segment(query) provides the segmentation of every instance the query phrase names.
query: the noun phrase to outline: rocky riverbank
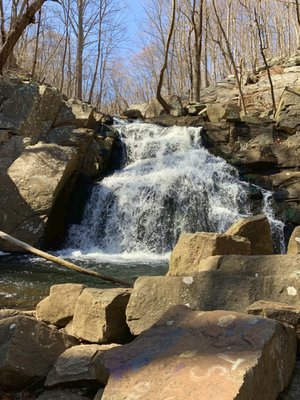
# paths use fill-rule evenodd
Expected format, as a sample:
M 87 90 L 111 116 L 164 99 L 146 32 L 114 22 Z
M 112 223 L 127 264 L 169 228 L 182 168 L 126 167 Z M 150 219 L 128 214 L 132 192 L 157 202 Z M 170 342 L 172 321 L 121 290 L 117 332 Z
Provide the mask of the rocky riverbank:
M 286 400 L 299 398 L 299 359 L 297 362 L 297 344 L 300 340 L 299 228 L 294 232 L 287 255 L 272 255 L 272 240 L 267 219 L 262 215 L 242 220 L 235 224 L 224 234 L 205 233 L 183 234 L 172 253 L 167 276 L 138 278 L 133 289 L 96 289 L 77 284 L 53 285 L 47 298 L 39 302 L 35 311 L 0 310 L 0 381 L 3 399 L 11 399 L 11 393 L 18 393 L 19 399 L 60 400 L 81 400 L 170 399 L 239 399 Z
M 9 73 L 0 78 L 0 192 L 0 229 L 32 245 L 47 246 L 55 246 L 63 239 L 67 224 L 72 220 L 80 219 L 80 212 L 83 208 L 89 181 L 98 179 L 118 165 L 120 159 L 118 135 L 111 127 L 112 119 L 100 113 L 90 105 L 73 100 L 68 100 L 53 87 L 36 83 L 26 76 L 17 76 Z M 1 241 L 0 250 L 15 250 Z

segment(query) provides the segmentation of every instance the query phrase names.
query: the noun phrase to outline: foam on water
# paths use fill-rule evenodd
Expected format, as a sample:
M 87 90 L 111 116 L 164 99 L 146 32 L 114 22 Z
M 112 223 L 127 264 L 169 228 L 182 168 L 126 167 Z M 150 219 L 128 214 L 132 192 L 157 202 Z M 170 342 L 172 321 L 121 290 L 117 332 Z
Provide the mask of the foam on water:
M 70 250 L 68 254 L 78 257 L 124 261 L 166 258 L 168 254 L 174 246 L 181 232 L 205 231 L 210 232 L 224 232 L 234 221 L 251 214 L 248 193 L 248 184 L 239 180 L 237 171 L 223 160 L 210 154 L 201 144 L 201 128 L 181 127 L 165 128 L 140 122 L 132 124 L 123 124 L 117 126 L 126 147 L 126 167 L 103 180 L 95 186 L 85 210 L 83 219 L 80 225 L 72 225 L 69 231 L 68 242 Z M 265 194 L 262 210 L 273 219 L 269 197 Z

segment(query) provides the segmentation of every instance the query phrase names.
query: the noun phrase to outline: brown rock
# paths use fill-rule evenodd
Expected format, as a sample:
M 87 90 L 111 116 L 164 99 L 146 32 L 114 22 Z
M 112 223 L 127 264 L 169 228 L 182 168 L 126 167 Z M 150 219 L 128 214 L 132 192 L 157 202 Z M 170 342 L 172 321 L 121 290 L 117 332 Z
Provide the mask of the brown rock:
M 300 125 L 300 92 L 298 86 L 290 86 L 286 87 L 282 94 L 279 104 L 277 108 L 276 116 L 275 116 L 277 128 L 281 129 L 289 134 L 295 133 L 298 129 Z
M 224 272 L 224 273 L 245 275 L 258 277 L 261 276 L 272 276 L 289 275 L 294 278 L 298 277 L 300 273 L 299 268 L 300 256 L 296 255 L 281 255 L 242 256 L 234 255 L 216 256 L 212 256 L 200 261 L 200 262 L 196 268 L 189 272 L 191 274 L 196 274 L 199 272 L 214 270 L 219 270 Z
M 226 232 L 226 234 L 231 235 L 236 235 L 241 236 L 246 238 L 250 241 L 251 245 L 251 255 L 267 255 L 273 253 L 273 247 L 270 224 L 266 216 L 262 215 L 257 215 L 255 216 L 248 217 L 239 220 L 230 227 Z
M 64 327 L 70 322 L 73 317 L 76 303 L 79 297 L 85 286 L 80 284 L 63 284 L 61 285 L 55 285 L 50 288 L 50 295 L 44 299 L 37 305 L 36 312 L 37 319 L 42 321 L 48 324 L 52 324 L 60 327 Z
M 126 310 L 128 324 L 133 335 L 137 335 L 154 324 L 171 305 L 188 305 L 193 309 L 208 311 L 217 309 L 232 310 L 242 312 L 255 301 L 262 299 L 286 303 L 293 306 L 300 306 L 300 295 L 299 266 L 300 257 L 296 256 L 291 257 L 283 256 L 224 256 L 220 265 L 220 260 L 215 260 L 216 268 L 206 271 L 184 276 L 150 277 L 139 277 L 136 282 Z
M 230 400 L 276 400 L 279 393 L 287 386 L 295 365 L 296 343 L 294 330 L 276 321 L 226 311 L 200 312 L 191 310 L 185 307 L 176 307 L 170 309 L 157 324 L 142 334 L 131 343 L 120 348 L 111 350 L 105 357 L 107 367 L 110 373 L 109 381 L 104 391 L 103 400 L 127 400 L 131 399 L 164 400 L 168 399 L 203 400 L 215 399 Z
M 65 386 L 79 387 L 84 386 L 100 386 L 96 376 L 95 366 L 92 362 L 95 357 L 112 348 L 118 346 L 114 344 L 110 345 L 101 345 L 91 344 L 89 345 L 83 345 L 75 346 L 67 350 L 58 357 L 53 367 L 48 374 L 45 384 L 46 387 Z
M 183 275 L 192 273 L 193 269 L 197 267 L 201 260 L 213 255 L 238 254 L 249 255 L 251 251 L 251 245 L 248 239 L 240 237 L 215 233 L 198 232 L 196 233 L 183 233 L 181 234 L 177 243 L 171 254 L 168 275 Z
M 126 323 L 125 310 L 131 293 L 131 289 L 119 289 L 84 289 L 79 298 L 76 304 L 72 326 L 72 331 L 75 336 L 83 340 L 95 343 L 122 343 L 129 339 L 129 330 Z
M 292 233 L 291 238 L 290 236 L 288 247 L 287 254 L 300 254 L 300 226 L 297 226 Z
M 63 334 L 56 330 L 49 328 L 47 325 L 27 316 L 16 316 L 0 320 L 0 385 L 6 387 L 21 388 L 34 382 L 46 376 L 50 368 L 58 356 L 68 348 L 78 344 L 78 341 L 73 337 Z
M 296 328 L 299 326 L 300 330 L 300 307 L 294 307 L 287 304 L 277 302 L 273 302 L 265 301 L 261 300 L 254 303 L 247 308 L 247 314 L 258 315 L 272 319 L 274 319 L 280 322 L 285 323 L 292 326 Z

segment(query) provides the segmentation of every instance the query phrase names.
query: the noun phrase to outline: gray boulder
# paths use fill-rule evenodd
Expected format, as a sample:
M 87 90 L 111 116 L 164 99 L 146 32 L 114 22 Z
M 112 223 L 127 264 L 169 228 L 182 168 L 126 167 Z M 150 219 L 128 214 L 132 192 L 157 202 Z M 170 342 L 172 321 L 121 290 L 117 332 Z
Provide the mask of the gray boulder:
M 57 386 L 64 387 L 80 387 L 84 386 L 88 387 L 95 386 L 99 386 L 99 382 L 97 378 L 96 369 L 93 360 L 112 348 L 116 347 L 118 345 L 104 345 L 89 344 L 85 345 L 75 346 L 67 350 L 59 356 L 47 376 L 45 386 L 49 388 Z
M 78 344 L 78 341 L 74 338 L 49 327 L 47 325 L 27 316 L 16 316 L 0 320 L 0 385 L 4 387 L 9 387 L 19 389 L 31 384 L 46 376 L 50 368 L 58 356 L 68 348 Z

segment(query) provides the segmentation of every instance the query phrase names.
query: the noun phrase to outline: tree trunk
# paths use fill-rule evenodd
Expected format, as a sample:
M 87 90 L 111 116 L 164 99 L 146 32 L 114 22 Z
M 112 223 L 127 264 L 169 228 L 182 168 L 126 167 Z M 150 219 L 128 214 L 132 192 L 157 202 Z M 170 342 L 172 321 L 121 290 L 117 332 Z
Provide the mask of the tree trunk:
M 40 8 L 39 13 L 38 22 L 37 31 L 35 47 L 34 62 L 33 60 L 32 72 L 31 72 L 33 76 L 34 76 L 36 68 L 38 55 L 38 50 L 39 40 L 41 24 L 41 17 L 42 13 Z
M 83 20 L 83 0 L 77 0 L 78 18 L 77 42 L 76 65 L 76 77 L 75 96 L 77 99 L 82 101 L 82 97 L 83 97 L 82 93 L 83 77 L 83 53 L 84 43 Z
M 169 114 L 171 110 L 171 107 L 165 100 L 162 96 L 161 93 L 162 88 L 164 79 L 164 75 L 168 65 L 168 55 L 170 47 L 171 40 L 173 35 L 175 23 L 176 7 L 176 0 L 172 0 L 172 17 L 171 24 L 166 45 L 164 57 L 164 63 L 160 72 L 159 81 L 157 87 L 156 97 L 158 101 L 162 106 L 167 113 Z
M 46 0 L 37 0 L 30 4 L 22 16 L 15 22 L 14 26 L 7 36 L 5 43 L 2 46 L 0 52 L 0 74 L 2 75 L 4 67 L 6 63 L 16 44 L 26 28 L 32 21 L 35 14 L 41 8 L 45 1 Z
M 264 48 L 262 35 L 261 28 L 259 22 L 258 15 L 255 7 L 254 10 L 255 22 L 257 27 L 259 39 L 260 51 L 266 68 L 270 85 L 271 97 L 272 101 L 273 113 L 274 117 L 276 113 L 276 104 L 275 100 L 274 89 L 269 66 L 264 52 Z
M 217 19 L 218 25 L 220 29 L 226 44 L 228 55 L 230 59 L 234 72 L 238 87 L 241 102 L 243 111 L 246 116 L 247 113 L 244 99 L 241 82 L 239 75 L 238 70 L 236 66 L 232 50 L 229 42 L 223 27 L 215 5 L 215 0 L 212 0 L 212 3 L 214 10 L 215 15 Z
M 3 6 L 3 2 L 4 1 L 0 0 L 0 22 L 1 38 L 1 42 L 2 46 L 4 44 L 6 39 L 5 22 L 5 18 Z

